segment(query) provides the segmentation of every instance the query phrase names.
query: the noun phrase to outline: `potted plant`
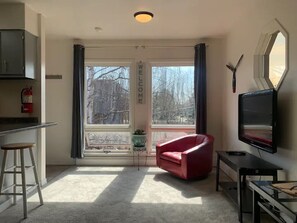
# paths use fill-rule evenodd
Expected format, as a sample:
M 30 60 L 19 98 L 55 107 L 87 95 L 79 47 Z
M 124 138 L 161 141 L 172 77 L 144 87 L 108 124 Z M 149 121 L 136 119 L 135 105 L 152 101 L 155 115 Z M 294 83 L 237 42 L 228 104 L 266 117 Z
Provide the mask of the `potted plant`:
M 132 142 L 134 147 L 145 147 L 146 139 L 146 132 L 144 130 L 140 129 L 136 129 L 133 134 L 132 137 Z

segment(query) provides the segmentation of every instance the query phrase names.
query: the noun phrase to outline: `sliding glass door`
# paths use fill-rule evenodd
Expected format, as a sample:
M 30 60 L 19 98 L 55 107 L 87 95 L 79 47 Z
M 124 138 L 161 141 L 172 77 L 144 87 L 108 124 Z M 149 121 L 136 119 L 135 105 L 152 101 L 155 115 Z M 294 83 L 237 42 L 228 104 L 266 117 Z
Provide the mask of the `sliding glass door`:
M 166 63 L 164 64 L 152 64 L 151 69 L 151 106 L 150 104 L 151 110 L 150 118 L 151 126 L 150 130 L 151 136 L 151 152 L 155 152 L 155 145 L 159 142 L 165 141 L 184 135 L 195 132 L 195 111 L 194 104 L 195 106 L 194 91 L 194 68 L 192 64 L 182 63 L 178 63 L 170 64 Z
M 131 139 L 130 138 L 131 103 L 130 80 L 130 68 L 129 64 L 120 64 L 116 63 L 112 64 L 104 64 L 88 63 L 85 68 L 85 139 L 85 153 L 124 153 L 129 152 Z

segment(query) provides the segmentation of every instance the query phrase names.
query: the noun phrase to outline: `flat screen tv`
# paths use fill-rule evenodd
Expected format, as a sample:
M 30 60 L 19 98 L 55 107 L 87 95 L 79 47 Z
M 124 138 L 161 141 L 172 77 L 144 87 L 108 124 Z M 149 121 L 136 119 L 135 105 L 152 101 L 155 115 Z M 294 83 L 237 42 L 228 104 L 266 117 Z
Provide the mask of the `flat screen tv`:
M 239 95 L 238 108 L 238 134 L 239 140 L 244 142 L 252 146 L 271 153 L 275 153 L 277 150 L 277 137 L 276 133 L 277 129 L 277 92 L 273 89 L 269 89 L 267 90 L 263 90 L 245 93 Z

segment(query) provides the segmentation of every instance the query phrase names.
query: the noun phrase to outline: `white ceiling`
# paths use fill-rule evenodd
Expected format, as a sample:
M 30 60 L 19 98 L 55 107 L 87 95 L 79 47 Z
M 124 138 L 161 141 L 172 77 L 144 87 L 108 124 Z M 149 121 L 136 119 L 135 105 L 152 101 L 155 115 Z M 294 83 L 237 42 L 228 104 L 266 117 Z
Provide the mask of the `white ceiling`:
M 64 37 L 80 39 L 192 39 L 223 36 L 243 16 L 251 14 L 254 5 L 257 0 L 0 0 L 0 2 L 24 2 L 33 10 L 44 15 L 45 17 L 46 32 L 49 37 L 55 38 Z M 134 20 L 133 14 L 140 10 L 146 10 L 154 13 L 154 18 L 150 23 L 144 24 L 139 23 Z M 96 31 L 94 27 L 101 27 L 102 31 Z

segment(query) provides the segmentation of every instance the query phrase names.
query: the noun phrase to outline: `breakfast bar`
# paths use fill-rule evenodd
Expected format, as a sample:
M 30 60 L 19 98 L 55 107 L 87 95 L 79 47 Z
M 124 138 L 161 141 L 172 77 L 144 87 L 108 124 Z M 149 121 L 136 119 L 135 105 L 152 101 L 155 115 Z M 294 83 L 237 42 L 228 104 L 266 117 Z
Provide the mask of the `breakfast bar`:
M 1 117 L 0 119 L 0 136 L 2 136 L 6 135 L 23 131 L 32 130 L 34 129 L 43 128 L 55 125 L 57 124 L 54 122 L 47 122 L 43 123 L 37 122 L 18 122 L 10 123 L 6 122 L 1 122 Z
M 52 126 L 57 125 L 57 123 L 53 122 L 39 122 L 37 117 L 0 117 L 0 147 L 4 144 L 11 143 L 28 142 L 35 143 L 37 148 L 36 153 L 37 159 L 36 159 L 40 169 L 41 181 L 45 182 L 45 151 L 41 147 L 41 143 L 39 135 L 41 129 Z M 2 153 L 0 153 L 0 164 L 2 159 Z M 0 203 L 1 205 L 1 200 Z

